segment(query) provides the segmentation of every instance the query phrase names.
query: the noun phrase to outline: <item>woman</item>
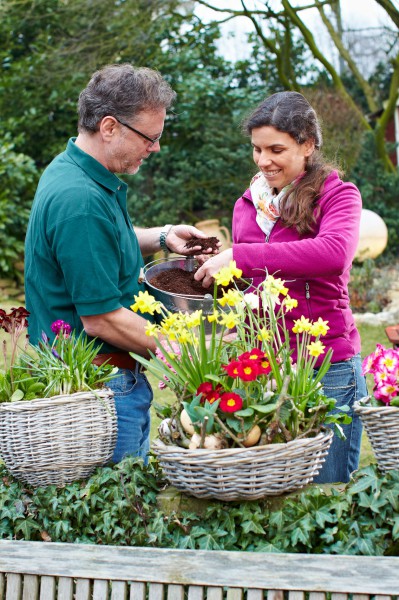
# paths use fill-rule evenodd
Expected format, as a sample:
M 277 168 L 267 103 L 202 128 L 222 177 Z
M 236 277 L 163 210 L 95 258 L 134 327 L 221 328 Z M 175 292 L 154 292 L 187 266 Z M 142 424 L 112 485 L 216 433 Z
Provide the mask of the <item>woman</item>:
M 279 92 L 264 100 L 247 119 L 244 126 L 253 146 L 253 159 L 259 170 L 251 182 L 250 187 L 235 204 L 233 218 L 233 247 L 209 259 L 200 267 L 195 276 L 206 287 L 212 283 L 212 276 L 223 266 L 234 260 L 245 276 L 253 278 L 255 286 L 264 279 L 265 270 L 285 280 L 291 296 L 298 300 L 298 307 L 287 314 L 287 324 L 290 331 L 294 321 L 303 315 L 312 320 L 322 319 L 327 321 L 330 328 L 323 340 L 326 349 L 333 348 L 332 365 L 323 382 L 326 395 L 335 398 L 338 406 L 350 405 L 352 422 L 344 427 L 346 442 L 335 437 L 328 456 L 316 483 L 349 482 L 350 474 L 358 468 L 361 439 L 361 423 L 352 410 L 354 401 L 367 394 L 365 380 L 361 373 L 360 340 L 349 305 L 348 284 L 351 266 L 358 242 L 361 201 L 360 193 L 352 183 L 343 182 L 334 168 L 325 162 L 320 152 L 322 137 L 317 115 L 306 99 L 298 92 Z

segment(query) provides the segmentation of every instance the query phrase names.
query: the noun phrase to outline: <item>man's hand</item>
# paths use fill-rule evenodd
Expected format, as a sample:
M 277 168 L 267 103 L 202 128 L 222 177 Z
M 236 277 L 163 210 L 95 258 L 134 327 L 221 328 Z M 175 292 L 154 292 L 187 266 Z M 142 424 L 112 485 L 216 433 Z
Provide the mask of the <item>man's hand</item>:
M 205 239 L 210 236 L 193 226 L 182 224 L 178 225 L 172 226 L 167 236 L 166 241 L 167 247 L 173 252 L 183 255 L 189 255 L 191 256 L 195 254 L 195 250 L 197 249 L 199 253 L 208 255 L 218 253 L 219 249 L 222 244 L 220 241 L 217 250 L 215 251 L 211 248 L 202 250 L 201 246 L 188 248 L 186 247 L 186 243 L 193 238 Z

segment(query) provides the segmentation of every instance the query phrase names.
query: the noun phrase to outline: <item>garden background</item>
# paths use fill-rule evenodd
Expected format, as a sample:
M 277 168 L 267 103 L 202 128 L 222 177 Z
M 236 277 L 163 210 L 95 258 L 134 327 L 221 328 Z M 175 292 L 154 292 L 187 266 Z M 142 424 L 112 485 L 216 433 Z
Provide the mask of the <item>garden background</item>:
M 249 142 L 240 131 L 241 120 L 266 95 L 285 89 L 301 91 L 314 105 L 323 120 L 326 157 L 338 162 L 362 193 L 364 205 L 384 218 L 389 234 L 388 247 L 378 260 L 355 265 L 352 276 L 354 311 L 380 313 L 386 305 L 391 283 L 386 275 L 396 262 L 399 244 L 397 217 L 399 181 L 394 144 L 387 141 L 397 108 L 399 75 L 398 2 L 389 0 L 374 0 L 385 11 L 388 24 L 357 32 L 355 24 L 342 22 L 340 5 L 348 0 L 315 0 L 306 4 L 319 15 L 324 35 L 328 35 L 339 61 L 322 54 L 298 7 L 290 0 L 273 3 L 258 2 L 254 11 L 250 2 L 240 2 L 236 10 L 226 0 L 223 13 L 214 12 L 215 20 L 205 24 L 195 13 L 197 5 L 212 5 L 212 1 L 142 0 L 10 0 L 0 4 L 0 47 L 2 70 L 0 85 L 0 169 L 2 184 L 0 191 L 0 253 L 1 306 L 7 309 L 23 299 L 23 247 L 28 217 L 37 182 L 43 169 L 76 133 L 78 95 L 94 70 L 108 63 L 128 62 L 159 69 L 177 92 L 177 101 L 167 120 L 160 153 L 148 160 L 134 177 L 124 176 L 129 186 L 128 206 L 134 225 L 145 226 L 182 221 L 190 223 L 217 217 L 222 225 L 230 227 L 233 204 L 254 173 Z M 210 506 L 205 520 L 219 535 L 196 531 L 189 517 L 156 511 L 157 472 L 144 473 L 138 468 L 132 475 L 131 462 L 114 470 L 104 469 L 85 485 L 68 486 L 63 490 L 30 492 L 1 473 L 0 492 L 1 537 L 70 541 L 172 545 L 203 548 L 256 549 L 298 551 L 336 551 L 371 553 L 396 552 L 395 537 L 382 526 L 390 519 L 399 532 L 398 480 L 377 478 L 374 470 L 366 472 L 341 499 L 328 500 L 315 489 L 302 504 L 303 528 L 294 520 L 295 499 L 275 520 L 280 542 L 265 541 L 259 548 L 254 541 L 271 507 L 264 504 L 225 513 L 222 505 Z M 242 16 L 253 25 L 248 41 L 248 58 L 235 60 L 218 50 L 222 21 Z M 377 325 L 360 324 L 364 355 L 374 350 L 376 342 L 387 343 L 383 322 L 376 320 Z M 370 512 L 365 521 L 370 538 L 366 543 L 353 524 L 360 516 L 350 507 L 355 493 L 357 505 Z M 239 524 L 245 528 L 234 543 L 222 545 L 223 529 Z M 326 522 L 349 528 L 339 541 L 324 531 Z M 374 461 L 366 439 L 362 449 L 362 467 Z M 369 51 L 367 75 L 363 69 L 365 50 Z M 322 504 L 328 508 L 314 512 Z M 9 300 L 7 290 L 16 297 Z

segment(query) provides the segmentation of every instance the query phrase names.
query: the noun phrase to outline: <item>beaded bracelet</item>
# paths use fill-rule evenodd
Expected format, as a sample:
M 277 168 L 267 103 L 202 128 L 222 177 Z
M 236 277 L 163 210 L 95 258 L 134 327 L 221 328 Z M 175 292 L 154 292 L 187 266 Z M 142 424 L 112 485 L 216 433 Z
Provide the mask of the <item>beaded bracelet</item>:
M 159 241 L 161 249 L 166 252 L 170 252 L 170 250 L 167 245 L 166 243 L 166 239 L 173 225 L 171 224 L 166 224 L 162 229 L 160 233 Z

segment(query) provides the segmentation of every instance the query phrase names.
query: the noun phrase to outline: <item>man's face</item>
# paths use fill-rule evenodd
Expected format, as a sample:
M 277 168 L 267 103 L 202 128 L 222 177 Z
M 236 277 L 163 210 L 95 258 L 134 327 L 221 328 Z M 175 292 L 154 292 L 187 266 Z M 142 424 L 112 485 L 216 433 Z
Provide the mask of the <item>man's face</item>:
M 127 120 L 125 126 L 116 120 L 114 134 L 112 140 L 106 147 L 106 159 L 107 167 L 110 171 L 115 173 L 134 174 L 138 171 L 143 161 L 150 156 L 151 153 L 160 151 L 160 143 L 158 139 L 154 144 L 140 135 L 141 133 L 151 139 L 156 139 L 162 134 L 166 113 L 166 109 L 160 109 L 155 111 L 150 110 L 141 112 L 132 119 Z M 126 125 L 128 125 L 140 132 L 140 134 L 130 130 Z

